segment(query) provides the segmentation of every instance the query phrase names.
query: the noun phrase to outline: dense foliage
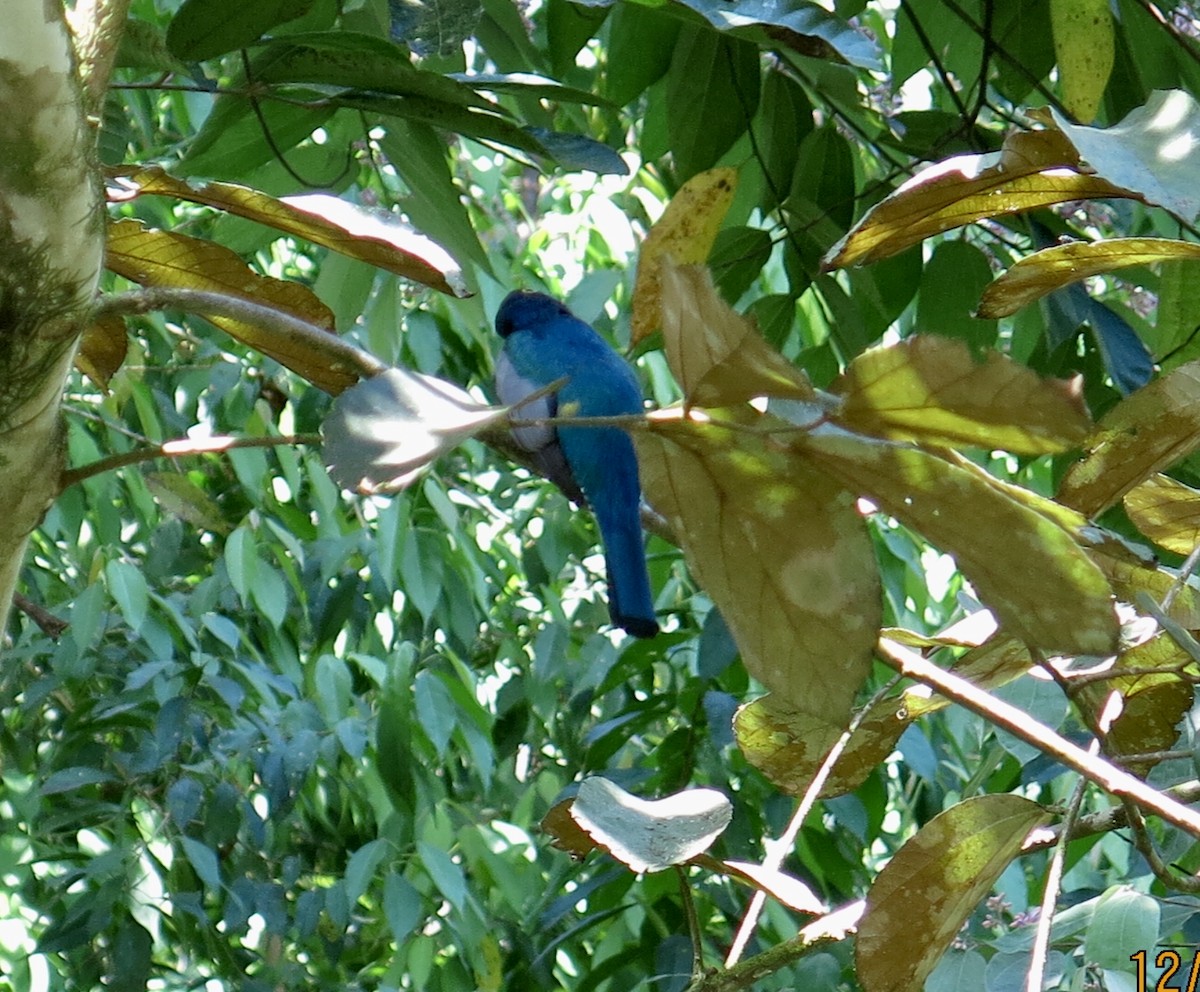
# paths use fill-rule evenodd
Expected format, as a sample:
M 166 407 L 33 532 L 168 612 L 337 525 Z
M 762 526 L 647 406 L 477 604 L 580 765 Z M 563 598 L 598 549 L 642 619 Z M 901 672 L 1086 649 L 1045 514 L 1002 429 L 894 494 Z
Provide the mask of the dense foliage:
M 1200 596 L 1146 549 L 1177 567 L 1200 537 L 1194 455 L 1200 442 L 1194 140 L 1200 135 L 1200 25 L 1187 4 L 1075 0 L 529 2 L 133 0 L 98 133 L 110 214 L 108 308 L 88 332 L 68 398 L 69 483 L 35 535 L 0 677 L 0 988 L 41 989 L 685 989 L 1016 989 L 1037 961 L 1050 988 L 1132 988 L 1161 947 L 1182 947 L 1185 974 L 1200 927 L 1194 880 L 1200 831 L 1160 811 L 1143 824 L 1122 783 L 1034 742 L 983 705 L 968 710 L 912 689 L 920 652 L 1028 715 L 1184 802 L 1196 795 L 1191 714 Z M 317 442 L 333 401 L 362 375 L 313 340 L 182 295 L 141 314 L 111 300 L 138 287 L 207 292 L 272 307 L 328 330 L 379 360 L 490 394 L 495 305 L 514 285 L 551 291 L 620 346 L 629 345 L 655 407 L 715 410 L 716 422 L 661 418 L 637 440 L 648 497 L 662 515 L 648 544 L 663 634 L 639 643 L 609 630 L 595 523 L 471 431 L 397 495 L 350 496 L 331 482 Z M 546 815 L 590 775 L 648 799 L 706 786 L 733 804 L 728 829 L 705 832 L 698 864 L 636 875 L 618 843 Z M 768 862 L 819 766 L 853 718 L 858 732 L 780 859 L 824 908 L 868 906 L 857 935 L 796 935 L 818 912 L 776 872 L 756 876 L 770 896 L 743 953 L 759 970 L 719 972 L 755 890 L 726 861 Z M 317 190 L 396 213 L 429 241 L 355 230 L 323 200 L 276 200 Z M 1057 910 L 1049 951 L 1031 951 L 1045 888 Z M 1047 881 L 1054 845 L 1048 809 L 1063 828 L 1061 879 Z M 1072 680 L 1099 660 L 1058 655 L 1116 657 L 1107 681 Z M 1124 700 L 1124 722 L 1101 721 L 1109 688 Z M 686 816 L 669 806 L 657 826 L 673 838 Z M 954 165 L 894 192 L 927 163 Z

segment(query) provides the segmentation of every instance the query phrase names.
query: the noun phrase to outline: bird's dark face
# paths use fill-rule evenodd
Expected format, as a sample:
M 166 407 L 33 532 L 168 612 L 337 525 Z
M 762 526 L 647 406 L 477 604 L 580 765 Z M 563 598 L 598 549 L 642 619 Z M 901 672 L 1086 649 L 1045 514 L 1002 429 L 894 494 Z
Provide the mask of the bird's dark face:
M 559 318 L 572 316 L 566 306 L 551 297 L 541 293 L 517 290 L 511 293 L 504 299 L 497 311 L 495 319 L 496 331 L 503 339 L 518 330 L 531 327 Z

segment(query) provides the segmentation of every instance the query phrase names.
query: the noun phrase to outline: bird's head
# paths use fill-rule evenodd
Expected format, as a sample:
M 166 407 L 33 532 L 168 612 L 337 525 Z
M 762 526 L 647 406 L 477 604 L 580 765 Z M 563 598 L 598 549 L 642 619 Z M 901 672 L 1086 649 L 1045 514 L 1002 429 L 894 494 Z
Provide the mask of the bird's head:
M 545 294 L 535 292 L 518 290 L 510 293 L 502 302 L 496 313 L 495 324 L 497 332 L 502 338 L 506 338 L 517 330 L 536 326 L 542 323 L 563 317 L 570 317 L 571 313 L 565 305 Z

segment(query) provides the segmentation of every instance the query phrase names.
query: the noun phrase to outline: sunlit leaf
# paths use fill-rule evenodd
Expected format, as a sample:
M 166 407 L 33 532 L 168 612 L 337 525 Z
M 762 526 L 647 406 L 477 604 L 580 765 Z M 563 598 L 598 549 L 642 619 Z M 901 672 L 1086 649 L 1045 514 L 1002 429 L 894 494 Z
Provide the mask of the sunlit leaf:
M 637 873 L 657 871 L 684 863 L 709 848 L 728 825 L 732 816 L 732 805 L 724 795 L 712 789 L 690 789 L 659 800 L 645 800 L 631 794 L 604 778 L 593 776 L 583 780 L 569 813 L 584 832 L 619 861 Z
M 1190 223 L 1200 212 L 1200 188 L 1196 183 L 1195 158 L 1200 142 L 1200 107 L 1189 93 L 1182 90 L 1154 91 L 1145 105 L 1132 111 L 1118 124 L 1108 128 L 1094 128 L 1074 124 L 1053 110 L 1054 120 L 1098 177 L 1124 189 L 1134 191 L 1148 201 L 1165 207 Z
M 1127 197 L 1136 195 L 1102 178 L 1079 171 L 1075 153 L 1053 131 L 1024 133 L 1020 142 L 1010 140 L 1001 153 L 955 156 L 920 172 L 863 216 L 849 233 L 830 250 L 821 264 L 826 270 L 863 264 L 889 257 L 933 235 L 983 219 L 1031 210 L 1055 203 L 1099 197 Z
M 1116 644 L 1117 630 L 1111 590 L 1099 569 L 1091 562 L 1069 532 L 1048 517 L 1015 500 L 989 482 L 986 473 L 967 462 L 953 464 L 929 452 L 833 430 L 819 429 L 796 436 L 795 449 L 854 492 L 871 497 L 881 508 L 926 537 L 934 545 L 954 556 L 961 570 L 1007 630 L 1039 649 L 1088 654 L 1109 654 Z
M 156 166 L 110 172 L 110 182 L 124 200 L 128 195 L 147 194 L 169 196 L 191 202 L 201 203 L 257 222 L 365 262 L 449 294 L 465 296 L 458 264 L 437 244 L 407 227 L 391 215 L 365 209 L 340 198 L 324 194 L 310 194 L 280 199 L 251 188 L 220 182 L 194 184 L 174 178 Z
M 228 248 L 177 233 L 145 228 L 135 220 L 121 220 L 110 224 L 106 249 L 106 267 L 138 284 L 212 291 L 270 306 L 332 332 L 333 313 L 306 287 L 297 282 L 278 280 L 257 274 Z M 333 367 L 327 356 L 304 341 L 260 325 L 214 315 L 210 321 L 247 345 L 267 354 L 329 392 L 338 392 L 358 379 L 352 370 Z
M 828 908 L 810 887 L 795 877 L 778 870 L 773 870 L 763 865 L 739 861 L 717 861 L 715 867 L 748 883 L 771 896 L 784 905 L 799 912 L 818 914 L 828 912 Z M 700 864 L 707 865 L 706 861 L 696 859 Z
M 1054 46 L 1057 58 L 1059 87 L 1063 106 L 1077 120 L 1089 122 L 1095 117 L 1111 73 L 1115 55 L 1114 27 L 1108 0 L 1049 0 Z
M 758 396 L 783 396 L 807 401 L 816 395 L 805 374 L 768 345 L 759 334 L 753 320 L 736 313 L 717 293 L 708 270 L 697 265 L 677 266 L 665 259 L 661 271 L 662 329 L 667 360 L 689 404 L 711 407 L 737 404 Z
M 869 350 L 857 357 L 833 388 L 844 399 L 836 415 L 837 421 L 859 432 L 935 445 L 963 445 L 1031 454 L 1057 452 L 1081 444 L 1091 424 L 1076 384 L 1043 379 L 1028 368 L 997 352 L 989 352 L 982 363 L 976 361 L 964 343 L 937 336 L 918 336 L 890 346 Z
M 106 390 L 113 376 L 124 362 L 128 351 L 128 334 L 123 317 L 116 315 L 107 315 L 93 322 L 84 330 L 74 364 L 97 384 Z
M 1123 500 L 1126 511 L 1141 533 L 1160 546 L 1185 556 L 1191 553 L 1200 543 L 1200 491 L 1167 476 L 1159 474 L 1150 477 L 1126 493 Z
M 781 789 L 795 795 L 802 794 L 811 782 L 814 774 L 845 729 L 844 721 L 835 724 L 810 708 L 796 708 L 775 694 L 768 694 L 743 705 L 736 713 L 734 727 L 736 740 L 746 759 Z M 896 706 L 893 700 L 892 711 L 894 716 Z
M 1076 242 L 1047 248 L 1019 260 L 988 286 L 983 295 L 977 312 L 982 318 L 1007 316 L 1050 292 L 1089 276 L 1129 266 L 1187 259 L 1200 261 L 1200 244 L 1161 238 L 1115 238 L 1094 242 Z
M 666 258 L 678 265 L 703 263 L 707 259 L 737 186 L 737 173 L 733 168 L 721 167 L 695 175 L 679 189 L 641 246 L 632 306 L 632 339 L 636 343 L 659 329 L 662 323 L 662 266 Z
M 333 479 L 344 488 L 361 493 L 395 492 L 408 486 L 430 462 L 485 427 L 507 417 L 509 408 L 499 408 L 480 403 L 455 384 L 427 375 L 393 367 L 346 390 L 337 399 L 323 426 L 323 457 Z
M 853 498 L 828 477 L 751 432 L 665 417 L 651 420 L 651 430 L 635 433 L 644 492 L 651 505 L 665 516 L 680 539 L 690 567 L 719 608 L 736 641 L 748 670 L 778 697 L 834 723 L 844 720 L 869 665 L 882 611 L 878 573 L 871 544 Z
M 1030 830 L 1049 821 L 1049 815 L 1037 804 L 1013 795 L 988 795 L 966 799 L 933 818 L 904 844 L 877 876 L 868 893 L 866 911 L 860 923 L 856 945 L 857 976 L 865 992 L 908 992 L 920 988 L 973 910 L 1017 854 Z
M 1200 361 L 1178 367 L 1129 396 L 1109 411 L 1097 425 L 1089 440 L 1085 457 L 1068 468 L 1057 495 L 1060 501 L 1093 518 L 1118 501 L 1139 483 L 1183 458 L 1200 446 Z

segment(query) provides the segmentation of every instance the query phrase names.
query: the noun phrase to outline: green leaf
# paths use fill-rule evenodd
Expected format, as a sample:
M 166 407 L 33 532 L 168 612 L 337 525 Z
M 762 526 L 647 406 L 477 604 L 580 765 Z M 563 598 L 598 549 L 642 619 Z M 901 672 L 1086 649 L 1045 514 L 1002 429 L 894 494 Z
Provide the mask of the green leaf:
M 186 62 L 203 61 L 249 45 L 275 26 L 302 16 L 311 8 L 313 0 L 259 0 L 253 3 L 243 3 L 238 0 L 184 0 L 172 19 L 167 32 L 167 45 L 173 55 Z
M 401 945 L 418 933 L 418 927 L 424 915 L 424 905 L 420 893 L 405 877 L 396 872 L 389 872 L 384 881 L 383 908 L 387 921 L 397 945 Z
M 454 861 L 448 852 L 426 841 L 422 840 L 417 842 L 417 852 L 420 862 L 431 879 L 445 898 L 458 910 L 462 909 L 467 896 L 467 887 L 462 867 Z
M 1153 93 L 1145 105 L 1130 112 L 1120 123 L 1109 128 L 1094 128 L 1073 124 L 1053 109 L 1054 122 L 1068 138 L 1098 177 L 1116 186 L 1133 191 L 1150 202 L 1166 207 L 1188 223 L 1194 221 L 1200 213 L 1200 193 L 1196 181 L 1194 156 L 1200 141 L 1200 107 L 1192 95 L 1182 90 L 1159 91 Z
M 104 569 L 109 590 L 130 628 L 135 631 L 139 630 L 146 618 L 148 603 L 148 588 L 145 577 L 140 569 L 128 562 L 118 561 L 109 561 Z
M 364 895 L 372 881 L 379 866 L 390 851 L 390 843 L 381 837 L 366 843 L 352 854 L 347 863 L 344 875 L 346 897 L 353 906 L 360 897 Z
M 593 841 L 634 872 L 652 872 L 683 864 L 707 850 L 728 825 L 732 817 L 732 805 L 724 795 L 712 789 L 691 789 L 657 800 L 644 800 L 627 792 L 605 778 L 595 776 L 584 779 L 570 808 L 570 816 Z
M 1108 889 L 1100 897 L 1095 906 L 1091 922 L 1088 927 L 1084 947 L 1087 960 L 1102 968 L 1131 972 L 1134 966 L 1129 957 L 1136 951 L 1147 951 L 1158 943 L 1161 906 L 1158 901 L 1125 885 L 1119 885 Z
M 452 733 L 457 723 L 457 710 L 446 686 L 436 674 L 423 668 L 414 679 L 414 692 L 417 718 L 440 757 L 444 756 Z
M 906 842 L 877 876 L 868 893 L 866 910 L 858 928 L 855 952 L 859 981 L 872 992 L 904 992 L 921 987 L 955 937 L 963 924 L 1018 852 L 1030 831 L 1049 820 L 1048 814 L 1037 804 L 1013 795 L 989 795 L 970 798 L 937 815 Z M 913 920 L 923 921 L 920 927 L 911 926 Z
M 38 790 L 41 795 L 55 795 L 76 790 L 91 785 L 115 781 L 114 776 L 98 768 L 82 766 L 76 766 L 59 770 L 49 775 Z
M 1000 353 L 990 350 L 983 361 L 977 363 L 964 343 L 933 336 L 919 336 L 860 354 L 832 388 L 843 399 L 834 416 L 838 423 L 862 433 L 941 446 L 969 446 L 1035 455 L 1059 452 L 1082 445 L 1091 423 L 1081 398 L 1070 384 L 1044 378 Z
M 215 891 L 220 891 L 222 885 L 218 858 L 216 852 L 195 838 L 184 835 L 180 837 L 180 842 L 186 856 L 202 882 L 211 889 Z
M 969 342 L 977 353 L 996 341 L 997 325 L 994 320 L 980 319 L 986 315 L 976 312 L 976 305 L 992 278 L 992 270 L 986 255 L 977 247 L 964 241 L 939 242 L 921 272 L 915 328 L 922 334 L 939 334 Z

